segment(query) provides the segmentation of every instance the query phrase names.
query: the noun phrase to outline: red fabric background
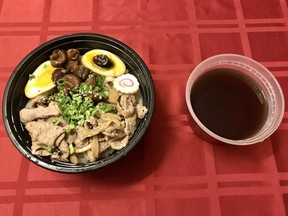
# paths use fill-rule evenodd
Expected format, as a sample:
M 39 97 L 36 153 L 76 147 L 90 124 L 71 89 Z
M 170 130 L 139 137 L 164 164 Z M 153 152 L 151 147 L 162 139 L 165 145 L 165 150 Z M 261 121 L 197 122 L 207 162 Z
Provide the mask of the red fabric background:
M 287 106 L 283 120 L 278 130 L 269 138 L 262 143 L 252 146 L 240 147 L 221 144 L 212 144 L 197 137 L 192 130 L 184 98 L 185 84 L 190 73 L 196 65 L 206 58 L 219 53 L 235 53 L 251 57 L 266 66 L 275 76 L 282 87 L 286 99 L 288 95 L 288 14 L 287 1 L 281 0 L 134 0 L 0 0 L 0 94 L 2 98 L 6 83 L 14 68 L 25 55 L 40 44 L 57 36 L 78 32 L 92 32 L 104 34 L 114 37 L 128 44 L 143 58 L 150 70 L 156 86 L 156 101 L 155 114 L 148 132 L 139 145 L 124 158 L 115 164 L 98 171 L 76 175 L 60 174 L 45 170 L 31 163 L 15 150 L 5 131 L 2 118 L 0 124 L 0 215 L 11 216 L 51 215 L 142 216 L 186 216 L 191 215 L 216 216 L 245 215 L 254 216 L 271 215 L 284 216 L 288 210 L 288 119 Z

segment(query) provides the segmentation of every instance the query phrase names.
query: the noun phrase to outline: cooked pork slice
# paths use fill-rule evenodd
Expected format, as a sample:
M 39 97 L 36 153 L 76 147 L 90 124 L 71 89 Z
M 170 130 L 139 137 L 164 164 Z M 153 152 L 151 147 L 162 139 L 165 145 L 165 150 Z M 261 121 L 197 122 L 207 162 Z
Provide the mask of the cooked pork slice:
M 55 157 L 50 157 L 53 158 L 60 161 L 67 162 L 69 161 L 68 158 L 70 154 L 69 152 L 69 148 L 68 143 L 63 140 L 62 141 L 59 146 L 60 153 L 59 151 L 58 154 L 59 157 L 58 158 L 54 156 Z M 54 153 L 52 156 L 55 155 Z
M 50 122 L 54 124 L 62 127 L 66 127 L 68 124 L 62 117 L 52 116 L 51 117 L 45 118 L 46 123 L 47 122 Z
M 29 101 L 28 102 L 25 107 L 25 108 L 32 109 L 30 108 L 35 108 L 39 106 L 48 106 L 49 100 L 48 102 L 48 98 L 43 95 L 39 95 Z
M 133 115 L 135 112 L 136 103 L 136 99 L 134 95 L 124 94 L 120 97 L 120 102 L 118 103 L 116 107 L 118 112 L 125 117 L 129 117 Z
M 145 106 L 138 104 L 137 103 L 136 109 L 137 117 L 141 119 L 143 119 L 148 110 Z
M 97 129 L 88 129 L 84 127 L 80 126 L 82 127 L 77 127 L 76 134 L 77 132 L 77 135 L 75 139 L 75 144 L 78 145 L 82 145 L 81 143 L 87 138 L 97 135 L 98 131 L 95 130 Z
M 44 156 L 51 156 L 52 154 L 46 150 L 44 149 L 39 149 L 34 152 L 31 152 L 35 155 Z
M 68 144 L 71 144 L 75 142 L 77 135 L 76 133 L 67 133 L 65 139 Z
M 41 145 L 42 144 L 37 141 L 32 141 L 32 143 L 31 150 L 33 154 L 38 150 L 43 148 L 43 146 Z
M 59 135 L 57 139 L 56 137 L 55 144 L 53 145 L 58 146 L 59 146 L 64 139 L 65 137 L 65 133 L 63 133 Z
M 32 142 L 32 144 L 31 148 L 32 154 L 33 154 L 41 156 L 50 156 L 53 154 L 50 152 L 48 152 L 45 145 L 37 141 L 36 141 Z
M 125 119 L 125 126 L 124 131 L 126 135 L 131 136 L 133 135 L 137 127 L 136 118 L 137 120 L 137 116 L 135 113 L 133 116 L 126 118 Z
M 61 137 L 64 138 L 63 133 L 64 135 L 65 131 L 64 128 L 61 127 L 53 124 L 49 122 L 45 122 L 44 120 L 38 119 L 40 120 L 28 122 L 25 126 L 29 133 L 31 137 L 32 141 L 37 141 L 43 144 L 48 146 L 52 146 L 56 144 L 61 142 Z
M 106 140 L 104 142 L 104 140 L 100 142 L 99 143 L 99 152 L 102 153 L 103 152 L 111 146 L 109 142 Z
M 109 127 L 105 129 L 106 130 L 101 133 L 109 137 L 120 138 L 124 137 L 126 135 L 122 130 L 118 130 L 114 127 L 113 126 L 109 126 Z
M 67 158 L 62 155 L 60 155 L 62 154 L 58 152 L 54 152 L 51 156 L 51 160 L 52 159 L 59 161 L 65 162 L 69 162 L 69 159 Z
M 21 110 L 20 111 L 20 120 L 24 123 L 30 122 L 39 119 L 44 119 L 53 116 L 59 116 L 60 114 L 60 112 L 56 102 L 51 102 L 47 107 L 39 106 L 39 107 L 28 109 L 30 108 L 25 108 Z
M 123 148 L 127 145 L 129 140 L 129 136 L 127 136 L 121 139 L 117 140 L 116 140 L 110 143 L 112 148 L 116 150 L 119 150 Z
M 88 118 L 90 119 L 85 120 L 84 125 L 85 128 L 90 129 L 94 128 L 98 126 L 97 118 L 93 117 Z

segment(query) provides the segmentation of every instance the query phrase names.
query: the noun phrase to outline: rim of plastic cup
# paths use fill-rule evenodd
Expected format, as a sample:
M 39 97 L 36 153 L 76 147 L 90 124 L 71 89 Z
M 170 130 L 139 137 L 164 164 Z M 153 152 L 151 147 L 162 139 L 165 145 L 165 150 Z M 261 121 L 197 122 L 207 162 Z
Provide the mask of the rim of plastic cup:
M 191 73 L 187 81 L 185 94 L 186 102 L 189 111 L 193 119 L 201 129 L 213 138 L 220 141 L 228 144 L 237 145 L 249 145 L 258 143 L 263 141 L 273 134 L 280 124 L 283 118 L 285 109 L 285 105 L 284 96 L 281 88 L 277 80 L 274 76 L 268 69 L 258 62 L 248 57 L 240 55 L 234 54 L 220 54 L 208 58 L 203 61 L 194 68 Z M 202 72 L 206 71 L 210 68 L 217 66 L 218 65 L 225 65 L 225 68 L 229 68 L 229 65 L 233 66 L 238 66 L 248 70 L 252 72 L 256 72 L 259 79 L 275 91 L 272 92 L 277 92 L 278 97 L 279 100 L 277 104 L 279 112 L 278 115 L 279 117 L 273 119 L 273 121 L 269 123 L 268 127 L 260 129 L 257 133 L 259 133 L 256 137 L 253 136 L 245 139 L 235 140 L 222 137 L 218 135 L 210 130 L 199 120 L 194 111 L 191 104 L 191 99 L 190 97 L 192 85 L 194 81 L 195 77 L 199 71 Z M 266 77 L 261 76 L 264 72 Z

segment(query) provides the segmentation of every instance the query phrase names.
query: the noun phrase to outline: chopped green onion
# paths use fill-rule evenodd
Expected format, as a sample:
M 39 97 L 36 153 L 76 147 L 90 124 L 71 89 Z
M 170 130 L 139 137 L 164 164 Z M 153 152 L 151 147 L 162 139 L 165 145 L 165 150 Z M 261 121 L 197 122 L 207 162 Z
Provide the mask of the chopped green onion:
M 109 96 L 109 91 L 107 90 L 105 90 L 98 93 L 104 98 L 108 98 Z
M 61 113 L 62 118 L 70 125 L 66 128 L 68 133 L 74 130 L 76 126 L 83 126 L 85 120 L 91 117 L 91 116 L 96 117 L 100 111 L 105 112 L 113 112 L 115 109 L 112 104 L 107 104 L 102 102 L 95 106 L 95 102 L 88 96 L 92 91 L 96 91 L 103 99 L 108 98 L 109 94 L 108 89 L 104 87 L 105 77 L 98 76 L 100 77 L 95 78 L 99 86 L 93 87 L 83 82 L 75 87 L 71 90 L 67 96 L 62 90 L 57 93 L 53 94 L 50 99 L 56 101 Z M 59 79 L 57 82 L 59 88 L 60 88 L 59 84 L 62 85 L 63 79 Z
M 91 113 L 91 116 L 95 117 L 98 113 L 99 112 L 95 109 L 93 109 Z
M 53 94 L 50 92 L 48 92 L 44 94 L 45 97 L 49 97 Z
M 92 78 L 95 77 L 94 73 L 90 73 L 88 76 L 88 78 Z
M 42 143 L 38 143 L 37 145 L 43 148 L 44 148 L 48 147 L 46 145 Z
M 103 102 L 101 102 L 97 104 L 96 108 L 97 108 L 105 112 L 105 113 L 114 111 L 114 106 L 112 104 L 108 104 Z
M 63 86 L 65 82 L 65 79 L 61 78 L 62 79 L 57 80 L 57 85 L 59 86 Z
M 106 78 L 103 76 L 98 76 L 96 79 L 96 85 L 94 89 L 97 93 L 98 93 L 105 99 L 107 99 L 109 95 L 109 91 L 108 90 L 104 85 L 104 83 Z
M 48 146 L 44 149 L 50 153 L 53 153 L 55 149 L 51 146 Z
M 98 76 L 96 79 L 96 85 L 100 87 L 103 87 L 105 80 L 106 79 L 105 76 Z
M 60 122 L 59 119 L 54 118 L 52 121 L 52 124 L 57 125 L 59 125 Z
M 72 154 L 75 152 L 74 146 L 71 144 L 69 144 L 69 153 Z
M 70 133 L 75 129 L 75 125 L 73 124 L 69 124 L 66 129 L 67 134 L 68 133 Z
M 88 93 L 87 92 L 92 90 L 93 87 L 83 82 L 83 83 L 80 84 L 79 88 L 80 92 L 84 93 Z
M 29 80 L 31 80 L 37 77 L 34 76 L 36 75 L 31 74 L 29 74 Z

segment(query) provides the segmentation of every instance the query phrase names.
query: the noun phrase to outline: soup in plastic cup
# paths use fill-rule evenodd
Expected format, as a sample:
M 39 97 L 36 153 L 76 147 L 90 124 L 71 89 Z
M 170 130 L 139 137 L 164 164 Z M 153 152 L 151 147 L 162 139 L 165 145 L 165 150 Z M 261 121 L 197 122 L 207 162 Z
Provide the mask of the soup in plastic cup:
M 284 97 L 280 86 L 274 76 L 264 66 L 250 58 L 244 56 L 232 54 L 224 54 L 211 57 L 200 63 L 192 72 L 188 79 L 186 87 L 186 102 L 190 113 L 194 122 L 198 129 L 198 135 L 213 138 L 208 140 L 217 140 L 225 143 L 237 145 L 248 145 L 260 142 L 267 138 L 277 129 L 281 122 L 284 114 Z

